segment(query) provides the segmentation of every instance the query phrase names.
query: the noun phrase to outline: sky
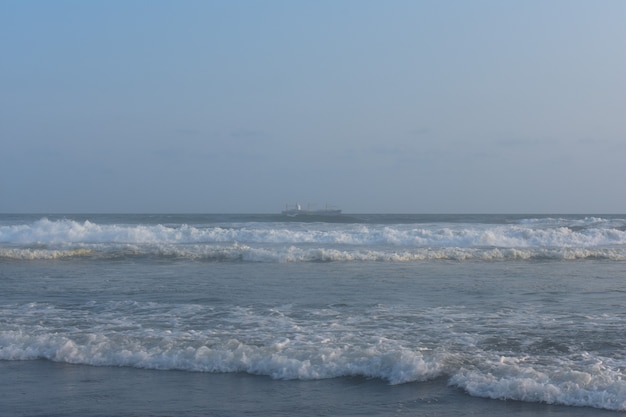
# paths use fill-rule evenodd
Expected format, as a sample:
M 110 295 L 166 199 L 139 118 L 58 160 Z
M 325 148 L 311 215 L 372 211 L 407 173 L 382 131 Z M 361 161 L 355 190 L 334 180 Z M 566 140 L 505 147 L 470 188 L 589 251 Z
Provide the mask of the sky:
M 0 0 L 0 213 L 170 212 L 183 213 L 275 213 L 296 202 L 320 208 L 328 204 L 352 213 L 626 213 L 626 0 L 533 0 L 405 0 L 237 0 L 209 1 L 120 0 L 94 1 Z

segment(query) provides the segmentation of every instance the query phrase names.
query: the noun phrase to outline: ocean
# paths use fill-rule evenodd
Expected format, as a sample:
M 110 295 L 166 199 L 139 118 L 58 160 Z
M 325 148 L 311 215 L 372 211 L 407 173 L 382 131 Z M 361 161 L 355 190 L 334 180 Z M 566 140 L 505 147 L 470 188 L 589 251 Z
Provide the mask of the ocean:
M 626 215 L 356 215 L 292 217 L 277 215 L 118 215 L 4 215 L 0 215 L 0 415 L 5 416 L 474 416 L 626 416 Z

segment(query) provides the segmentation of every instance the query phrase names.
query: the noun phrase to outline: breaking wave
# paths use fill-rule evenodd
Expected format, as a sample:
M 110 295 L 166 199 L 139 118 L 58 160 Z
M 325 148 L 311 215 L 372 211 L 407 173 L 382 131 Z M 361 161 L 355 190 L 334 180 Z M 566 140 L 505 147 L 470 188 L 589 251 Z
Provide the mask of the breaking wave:
M 81 308 L 81 315 L 54 305 L 34 303 L 10 306 L 2 312 L 6 322 L 0 334 L 0 360 L 23 360 L 44 359 L 60 362 L 101 366 L 122 366 L 149 369 L 206 372 L 241 372 L 288 380 L 313 380 L 351 376 L 378 378 L 393 384 L 447 378 L 449 385 L 459 387 L 474 396 L 601 408 L 612 410 L 626 410 L 626 385 L 624 359 L 581 350 L 576 339 L 565 329 L 555 329 L 552 337 L 564 346 L 564 353 L 557 356 L 550 354 L 551 346 L 543 346 L 544 330 L 531 331 L 527 321 L 549 321 L 558 317 L 537 316 L 534 311 L 500 312 L 495 315 L 503 330 L 502 343 L 494 343 L 492 323 L 488 318 L 460 309 L 434 309 L 414 311 L 394 311 L 380 305 L 357 316 L 332 307 L 302 312 L 292 311 L 289 306 L 267 309 L 236 307 L 216 309 L 198 305 L 171 305 L 155 303 L 122 302 L 90 303 Z M 604 328 L 622 320 L 618 315 L 611 317 L 585 317 L 592 328 Z M 525 343 L 526 348 L 511 348 Z
M 403 224 L 301 223 L 259 222 L 197 225 L 99 224 L 88 221 L 60 220 L 52 221 L 44 218 L 32 223 L 0 226 L 0 258 L 25 260 L 70 258 L 87 256 L 106 258 L 136 256 L 148 256 L 225 261 L 279 262 L 377 261 L 393 262 L 435 260 L 517 260 L 549 259 L 564 260 L 589 259 L 626 260 L 626 232 L 623 220 L 604 220 L 596 217 L 577 220 L 561 219 L 529 219 L 510 224 L 462 223 Z
M 115 259 L 133 257 L 155 257 L 175 259 L 186 259 L 199 261 L 292 263 L 303 262 L 348 262 L 359 261 L 392 262 L 441 261 L 469 261 L 473 260 L 484 261 L 533 260 L 583 260 L 587 259 L 621 261 L 626 260 L 626 250 L 621 248 L 536 248 L 526 249 L 504 248 L 427 248 L 397 251 L 387 250 L 334 249 L 321 247 L 307 248 L 292 246 L 273 248 L 263 248 L 234 244 L 225 246 L 207 245 L 194 245 L 179 247 L 170 245 L 152 246 L 137 246 L 93 245 L 89 248 L 62 250 L 0 248 L 0 258 L 19 260 L 54 260 L 68 258 L 89 257 L 103 259 Z

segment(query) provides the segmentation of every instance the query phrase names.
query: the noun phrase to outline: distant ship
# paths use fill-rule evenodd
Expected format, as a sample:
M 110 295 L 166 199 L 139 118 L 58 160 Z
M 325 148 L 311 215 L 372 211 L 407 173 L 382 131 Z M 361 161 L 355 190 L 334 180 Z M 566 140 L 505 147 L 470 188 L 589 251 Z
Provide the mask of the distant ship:
M 284 209 L 281 213 L 284 215 L 291 216 L 309 215 L 307 216 L 332 216 L 341 215 L 342 210 L 334 208 L 328 208 L 328 206 L 324 209 L 303 209 L 299 203 L 296 203 L 295 207 L 290 208 L 287 204 L 285 211 Z

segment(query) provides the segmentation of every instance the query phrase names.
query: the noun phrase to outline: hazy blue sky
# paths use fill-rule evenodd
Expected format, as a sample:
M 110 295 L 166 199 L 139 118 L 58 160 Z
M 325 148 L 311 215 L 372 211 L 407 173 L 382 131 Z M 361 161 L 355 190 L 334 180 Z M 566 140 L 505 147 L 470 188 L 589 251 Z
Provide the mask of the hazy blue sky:
M 279 212 L 287 202 L 334 204 L 349 212 L 626 212 L 626 0 L 417 1 L 316 0 L 202 1 L 44 1 L 0 0 L 0 212 Z

